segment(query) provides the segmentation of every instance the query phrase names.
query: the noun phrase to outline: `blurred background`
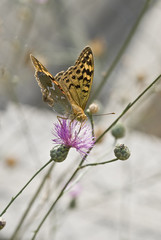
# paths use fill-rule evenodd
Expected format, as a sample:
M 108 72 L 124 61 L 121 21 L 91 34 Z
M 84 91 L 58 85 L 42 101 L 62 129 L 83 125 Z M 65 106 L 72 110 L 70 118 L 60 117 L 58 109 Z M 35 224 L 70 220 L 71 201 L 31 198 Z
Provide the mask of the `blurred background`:
M 22 103 L 39 106 L 39 107 L 46 106 L 40 101 L 41 93 L 33 77 L 33 68 L 30 61 L 29 54 L 31 53 L 37 57 L 44 64 L 53 75 L 62 70 L 66 69 L 73 64 L 84 47 L 88 45 L 92 47 L 95 57 L 95 78 L 93 86 L 96 90 L 103 73 L 113 60 L 130 30 L 136 20 L 145 1 L 119 1 L 115 0 L 111 1 L 58 1 L 37 0 L 33 1 L 21 0 L 23 1 L 1 1 L 1 57 L 0 61 L 1 67 L 1 93 L 0 106 L 3 110 L 9 101 L 17 100 Z M 102 100 L 105 99 L 105 95 L 103 94 Z M 106 86 L 106 91 L 110 87 Z
M 98 86 L 116 57 L 145 4 L 145 0 L 43 0 L 1 0 L 0 5 L 0 133 L 0 208 L 3 209 L 9 201 L 26 182 L 43 164 L 49 160 L 49 151 L 53 147 L 51 131 L 57 115 L 43 102 L 40 89 L 34 77 L 34 69 L 29 58 L 30 52 L 54 75 L 60 71 L 64 70 L 73 65 L 83 48 L 88 45 L 92 48 L 94 54 L 95 66 L 91 98 L 97 100 L 100 105 L 100 113 L 115 112 L 115 116 L 100 117 L 95 119 L 96 132 L 99 133 L 107 128 L 123 110 L 129 102 L 133 101 L 161 72 L 161 46 L 160 42 L 161 34 L 161 0 L 150 1 L 149 6 L 125 52 L 100 92 L 96 94 Z M 90 169 L 81 180 L 81 192 L 78 197 L 78 205 L 71 211 L 70 207 L 71 195 L 67 193 L 45 225 L 37 239 L 86 239 L 91 240 L 100 239 L 104 240 L 109 238 L 113 240 L 128 239 L 141 239 L 156 240 L 161 238 L 161 187 L 160 183 L 161 177 L 160 157 L 161 151 L 160 145 L 161 129 L 161 85 L 159 81 L 121 121 L 127 126 L 127 135 L 122 142 L 129 146 L 132 152 L 132 156 L 128 162 L 114 163 L 107 166 Z M 47 210 L 60 189 L 71 174 L 78 162 L 78 154 L 72 149 L 67 161 L 56 167 L 30 216 L 25 228 L 16 239 L 30 239 L 35 228 Z M 5 215 L 7 223 L 5 228 L 0 234 L 0 240 L 10 239 L 31 197 L 42 178 L 43 172 L 16 201 L 9 209 Z M 93 154 L 89 157 L 89 161 L 105 160 L 113 158 L 113 137 L 108 135 L 101 144 L 96 147 Z M 41 209 L 39 216 L 33 214 Z M 109 156 L 106 151 L 108 145 Z M 101 153 L 105 151 L 105 158 Z

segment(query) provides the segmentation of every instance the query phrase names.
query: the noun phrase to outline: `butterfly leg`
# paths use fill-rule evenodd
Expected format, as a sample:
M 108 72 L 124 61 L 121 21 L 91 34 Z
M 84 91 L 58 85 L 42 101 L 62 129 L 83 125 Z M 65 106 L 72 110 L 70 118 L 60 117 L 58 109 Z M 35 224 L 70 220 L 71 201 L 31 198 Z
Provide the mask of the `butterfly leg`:
M 81 123 L 79 131 L 80 133 L 80 131 L 85 124 L 87 120 L 85 120 L 82 122 Z
M 80 122 L 80 126 L 77 134 L 78 136 L 80 132 L 86 121 L 86 120 L 79 122 L 81 121 L 76 120 L 76 116 L 71 120 L 70 124 L 71 126 L 71 124 L 75 119 L 79 124 Z
M 69 119 L 64 117 L 58 116 L 57 116 L 57 118 L 59 122 L 61 125 L 62 126 L 61 118 L 62 119 L 68 120 L 66 119 Z
M 78 136 L 80 132 L 86 121 L 86 120 L 82 122 L 80 122 L 80 126 L 77 134 Z

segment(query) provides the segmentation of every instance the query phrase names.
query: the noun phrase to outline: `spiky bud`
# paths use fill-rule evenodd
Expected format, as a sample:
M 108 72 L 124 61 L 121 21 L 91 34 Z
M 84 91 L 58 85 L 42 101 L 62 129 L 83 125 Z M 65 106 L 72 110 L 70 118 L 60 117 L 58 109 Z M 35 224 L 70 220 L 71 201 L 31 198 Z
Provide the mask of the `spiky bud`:
M 116 146 L 114 150 L 114 153 L 116 157 L 120 160 L 127 160 L 130 156 L 131 155 L 129 150 L 128 147 L 123 144 L 120 144 Z
M 122 123 L 118 123 L 113 127 L 111 132 L 113 136 L 117 139 L 119 138 L 123 138 L 125 135 L 125 128 L 123 124 Z
M 69 151 L 70 147 L 68 147 L 62 144 L 63 145 L 58 145 L 52 148 L 51 152 L 50 150 L 50 154 L 51 160 L 52 160 L 56 162 L 63 162 L 66 158 Z
M 6 222 L 1 216 L 0 218 L 0 230 L 4 228 L 6 224 Z

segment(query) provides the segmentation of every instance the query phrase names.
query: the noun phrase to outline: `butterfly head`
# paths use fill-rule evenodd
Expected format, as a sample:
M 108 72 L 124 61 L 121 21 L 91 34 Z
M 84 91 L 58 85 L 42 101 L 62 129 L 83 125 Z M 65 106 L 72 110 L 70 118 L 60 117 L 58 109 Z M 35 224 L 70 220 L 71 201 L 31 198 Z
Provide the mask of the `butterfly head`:
M 77 121 L 83 122 L 87 120 L 87 116 L 83 113 L 81 113 L 77 115 L 76 118 Z

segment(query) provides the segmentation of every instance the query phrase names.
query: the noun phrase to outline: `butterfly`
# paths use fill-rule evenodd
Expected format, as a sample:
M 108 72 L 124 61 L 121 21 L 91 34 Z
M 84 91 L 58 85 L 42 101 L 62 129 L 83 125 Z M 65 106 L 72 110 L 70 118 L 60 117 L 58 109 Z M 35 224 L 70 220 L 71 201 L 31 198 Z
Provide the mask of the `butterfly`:
M 30 55 L 31 60 L 35 69 L 35 76 L 39 86 L 40 86 L 44 102 L 47 102 L 49 106 L 51 106 L 57 113 L 66 118 L 73 120 L 75 119 L 81 122 L 86 121 L 87 117 L 84 111 L 90 94 L 93 79 L 94 69 L 94 60 L 92 51 L 90 47 L 85 47 L 76 61 L 74 66 L 69 67 L 66 71 L 62 71 L 58 73 L 53 77 L 44 66 L 32 55 Z

